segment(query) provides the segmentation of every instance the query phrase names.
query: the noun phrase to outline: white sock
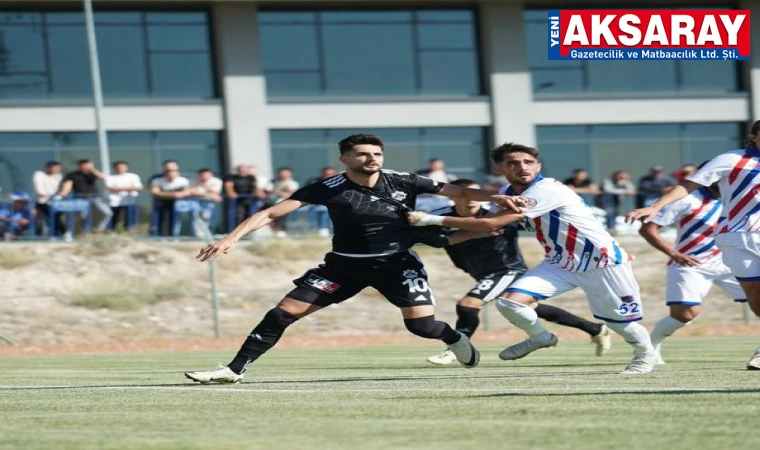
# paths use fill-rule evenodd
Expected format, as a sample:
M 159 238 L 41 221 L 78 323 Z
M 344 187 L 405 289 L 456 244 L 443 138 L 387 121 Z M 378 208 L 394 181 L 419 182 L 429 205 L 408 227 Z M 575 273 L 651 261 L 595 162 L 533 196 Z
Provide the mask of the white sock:
M 531 338 L 535 338 L 539 340 L 547 340 L 551 338 L 551 333 L 548 332 L 539 321 L 538 317 L 534 309 L 529 306 L 501 297 L 496 302 L 497 308 L 504 317 L 513 324 L 527 333 Z
M 645 327 L 636 322 L 624 323 L 617 323 L 609 322 L 605 324 L 611 329 L 623 337 L 634 349 L 634 354 L 639 355 L 639 354 L 653 352 L 654 349 L 648 332 Z
M 692 322 L 682 322 L 670 316 L 666 316 L 657 322 L 651 334 L 651 339 L 653 346 L 658 347 L 664 340 L 664 339 L 670 336 L 680 329 Z

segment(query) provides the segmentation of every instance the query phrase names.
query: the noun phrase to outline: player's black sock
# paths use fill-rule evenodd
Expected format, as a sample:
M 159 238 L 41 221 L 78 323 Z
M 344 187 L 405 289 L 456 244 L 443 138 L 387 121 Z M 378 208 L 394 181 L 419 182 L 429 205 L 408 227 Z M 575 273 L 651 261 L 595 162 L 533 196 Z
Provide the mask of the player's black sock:
M 478 308 L 456 305 L 456 311 L 457 315 L 456 330 L 470 337 L 474 334 L 480 323 L 479 316 L 480 309 Z
M 404 320 L 405 325 L 409 331 L 416 335 L 424 338 L 441 340 L 447 344 L 452 344 L 460 340 L 460 335 L 445 322 L 435 320 L 435 315 Z
M 283 334 L 286 328 L 299 319 L 297 317 L 278 307 L 275 307 L 269 311 L 258 325 L 254 328 L 241 347 L 239 351 L 228 367 L 235 373 L 240 374 L 244 372 L 249 364 L 257 359 L 275 345 Z
M 551 322 L 581 330 L 587 333 L 592 337 L 598 335 L 602 330 L 602 324 L 591 322 L 560 308 L 540 303 L 539 303 L 535 310 L 538 317 Z

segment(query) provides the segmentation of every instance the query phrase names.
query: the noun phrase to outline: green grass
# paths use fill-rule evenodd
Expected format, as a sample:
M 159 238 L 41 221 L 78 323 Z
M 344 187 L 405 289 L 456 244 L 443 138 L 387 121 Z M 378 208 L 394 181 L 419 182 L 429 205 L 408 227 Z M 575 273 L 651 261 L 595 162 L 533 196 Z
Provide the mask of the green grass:
M 432 346 L 273 351 L 251 368 L 244 384 L 228 386 L 193 385 L 183 378 L 182 370 L 212 367 L 218 361 L 227 362 L 232 352 L 208 353 L 3 358 L 0 363 L 0 448 L 142 449 L 155 448 L 197 449 L 222 448 L 287 449 L 582 449 L 747 449 L 760 447 L 757 420 L 760 409 L 760 372 L 744 371 L 744 364 L 758 343 L 756 338 L 687 338 L 668 341 L 665 356 L 670 363 L 649 376 L 627 377 L 616 375 L 629 359 L 628 349 L 618 340 L 610 355 L 599 359 L 591 356 L 591 347 L 581 342 L 561 342 L 559 348 L 541 351 L 521 361 L 506 363 L 495 357 L 501 346 L 482 345 L 483 359 L 479 368 L 432 367 L 423 360 L 439 348 Z

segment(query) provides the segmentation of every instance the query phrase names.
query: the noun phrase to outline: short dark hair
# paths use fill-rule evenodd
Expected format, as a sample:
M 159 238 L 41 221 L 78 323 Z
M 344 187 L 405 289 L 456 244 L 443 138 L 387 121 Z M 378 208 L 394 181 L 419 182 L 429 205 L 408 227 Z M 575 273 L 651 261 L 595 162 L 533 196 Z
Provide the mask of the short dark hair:
M 538 150 L 532 147 L 527 146 L 514 143 L 504 143 L 491 151 L 490 154 L 491 158 L 494 163 L 499 163 L 503 162 L 507 154 L 516 153 L 526 153 L 538 159 L 540 154 Z
M 162 162 L 162 166 L 165 166 L 170 163 L 180 164 L 177 161 L 172 159 L 167 159 L 169 160 L 165 160 Z
M 112 164 L 112 168 L 113 166 L 114 168 L 120 165 L 124 165 L 129 166 L 129 164 L 125 161 L 119 160 L 121 161 L 117 161 Z
M 46 162 L 45 167 L 48 168 L 55 166 L 61 166 L 61 163 L 57 161 L 53 160 Z
M 202 168 L 197 171 L 197 174 L 206 173 L 204 172 L 209 172 L 213 174 L 213 171 L 209 168 Z
M 280 172 L 286 170 L 292 172 L 294 171 L 289 167 L 280 167 L 275 171 Z
M 467 186 L 479 184 L 479 183 L 471 179 L 467 179 L 463 178 L 462 179 L 458 179 L 451 182 L 450 183 L 450 184 L 462 187 L 467 187 Z
M 432 158 L 428 161 L 429 163 L 440 162 L 438 161 L 443 162 L 443 159 L 439 158 Z
M 93 162 L 89 159 L 81 159 L 76 162 L 77 166 Z
M 573 170 L 573 175 L 576 175 L 581 172 L 589 172 L 585 169 L 581 168 L 575 168 L 577 169 Z
M 341 155 L 344 155 L 352 150 L 357 145 L 374 145 L 379 147 L 384 150 L 384 145 L 382 141 L 378 136 L 371 134 L 354 134 L 345 138 L 339 142 L 339 150 Z
M 760 133 L 760 120 L 756 121 L 755 121 L 751 127 L 749 134 L 750 135 L 745 145 L 748 149 L 756 145 L 752 137 L 757 137 Z

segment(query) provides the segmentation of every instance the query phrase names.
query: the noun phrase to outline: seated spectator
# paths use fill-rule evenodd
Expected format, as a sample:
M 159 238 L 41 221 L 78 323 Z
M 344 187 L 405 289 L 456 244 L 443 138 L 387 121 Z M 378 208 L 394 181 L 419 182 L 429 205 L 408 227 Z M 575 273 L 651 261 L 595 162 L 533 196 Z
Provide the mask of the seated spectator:
M 33 212 L 29 204 L 31 199 L 28 194 L 19 192 L 14 192 L 10 197 L 12 203 L 8 206 L 0 207 L 0 234 L 5 240 L 18 239 L 30 227 Z
M 116 230 L 121 229 L 126 231 L 129 227 L 129 210 L 137 206 L 137 199 L 139 191 L 143 189 L 142 182 L 137 174 L 129 172 L 129 164 L 123 161 L 116 161 L 113 165 L 114 174 L 106 177 L 105 182 L 106 187 L 109 192 L 109 204 L 113 212 L 113 219 L 110 227 Z
M 294 180 L 293 172 L 290 168 L 284 167 L 278 169 L 276 179 L 269 185 L 267 200 L 265 206 L 271 206 L 281 201 L 286 199 L 296 191 L 299 187 L 299 183 Z M 272 222 L 272 227 L 275 232 L 275 236 L 280 237 L 285 237 L 284 224 L 284 220 L 279 219 Z
M 621 197 L 625 195 L 632 196 L 636 194 L 635 186 L 629 174 L 623 171 L 614 171 L 610 177 L 604 180 L 603 185 L 603 191 L 605 195 L 604 200 L 604 205 L 606 213 L 606 225 L 609 231 L 614 231 L 616 228 L 616 219 L 620 212 L 620 208 L 622 201 Z
M 111 209 L 99 193 L 97 182 L 105 179 L 104 174 L 96 169 L 92 161 L 87 159 L 82 159 L 77 162 L 77 170 L 66 175 L 60 189 L 59 196 L 64 198 L 71 193 L 78 197 L 88 198 L 92 208 L 100 211 L 103 216 L 100 221 L 95 227 L 96 232 L 104 232 L 107 228 L 113 213 Z M 67 232 L 69 238 L 74 225 L 69 223 L 69 229 Z
M 326 237 L 330 235 L 332 228 L 332 224 L 326 205 L 310 205 L 306 207 L 309 213 L 310 227 L 318 230 L 318 234 L 321 236 Z M 319 176 L 309 179 L 305 184 L 313 184 L 325 180 L 338 174 L 338 170 L 333 167 L 325 167 L 321 169 Z
M 152 181 L 150 189 L 151 193 L 154 197 L 154 203 L 155 213 L 158 214 L 158 227 L 156 231 L 159 236 L 169 236 L 173 235 L 174 224 L 173 215 L 175 200 L 187 197 L 190 193 L 190 183 L 188 179 L 180 176 L 178 169 L 171 169 L 166 171 L 162 177 L 157 178 Z
M 59 191 L 62 180 L 62 165 L 57 161 L 50 161 L 45 164 L 45 171 L 35 171 L 33 175 L 33 184 L 36 196 L 36 207 L 37 217 L 35 223 L 37 236 L 43 236 L 49 233 L 48 227 L 50 220 L 50 201 Z M 57 213 L 55 219 L 55 235 L 61 236 L 66 232 L 66 226 L 63 217 L 63 213 Z
M 251 166 L 241 164 L 236 167 L 236 173 L 228 175 L 225 179 L 223 184 L 225 195 L 230 199 L 234 201 L 235 215 L 235 226 L 247 218 L 252 212 L 257 202 L 265 196 L 264 191 L 259 185 L 257 177 L 252 173 Z
M 647 207 L 654 203 L 657 199 L 674 187 L 675 183 L 670 179 L 666 177 L 662 166 L 657 165 L 650 168 L 650 173 L 639 180 L 639 184 L 637 202 L 636 208 Z
M 690 176 L 697 171 L 697 165 L 691 163 L 687 163 L 680 168 L 670 173 L 671 178 L 679 182 L 686 180 Z

